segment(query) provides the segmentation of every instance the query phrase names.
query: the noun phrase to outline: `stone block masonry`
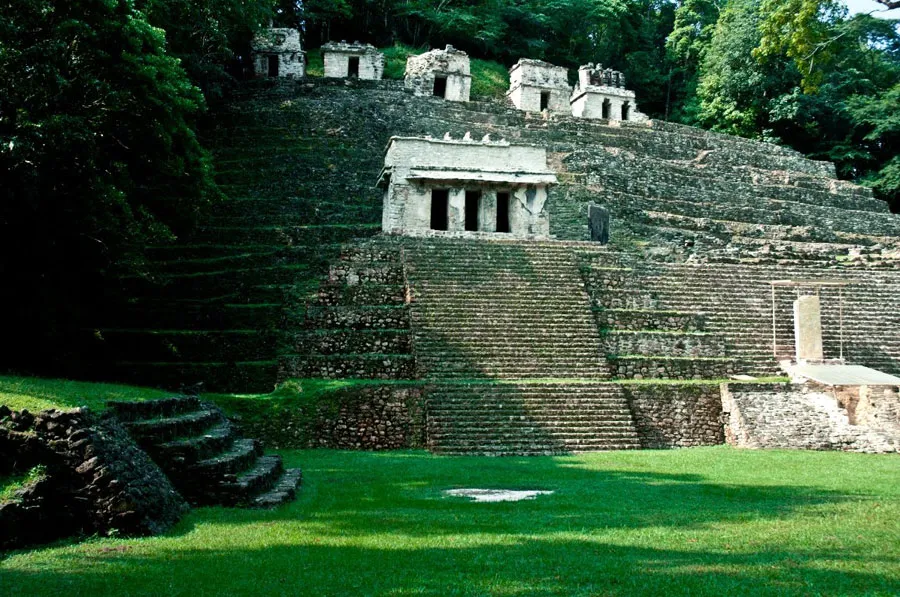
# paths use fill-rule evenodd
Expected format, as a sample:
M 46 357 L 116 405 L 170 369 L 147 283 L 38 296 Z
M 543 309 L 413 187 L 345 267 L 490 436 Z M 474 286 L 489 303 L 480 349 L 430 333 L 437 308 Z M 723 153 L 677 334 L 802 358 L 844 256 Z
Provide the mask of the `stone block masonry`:
M 540 112 L 544 110 L 560 113 L 566 113 L 570 112 L 569 99 L 571 88 L 568 82 L 567 69 L 538 60 L 521 59 L 509 70 L 510 76 L 510 86 L 507 96 L 518 109 L 528 112 Z
M 165 531 L 179 520 L 189 507 L 163 473 L 135 443 L 124 428 L 113 417 L 97 415 L 87 409 L 65 411 L 49 410 L 32 415 L 26 411 L 15 413 L 0 405 L 0 474 L 23 473 L 38 465 L 46 467 L 46 474 L 9 501 L 0 503 L 0 548 L 14 548 L 77 534 L 106 534 L 114 532 L 128 536 L 157 534 Z
M 332 42 L 324 44 L 321 48 L 324 60 L 324 76 L 331 78 L 355 78 L 363 80 L 381 80 L 384 70 L 384 54 L 376 50 L 371 44 L 349 43 L 342 41 L 340 43 Z
M 621 386 L 632 413 L 642 449 L 654 449 L 716 445 L 724 443 L 725 437 L 722 418 L 722 404 L 719 386 L 709 384 L 687 385 L 670 385 L 633 384 Z
M 262 31 L 252 42 L 255 74 L 260 77 L 295 79 L 305 77 L 305 53 L 302 49 L 299 30 L 290 28 L 271 28 Z

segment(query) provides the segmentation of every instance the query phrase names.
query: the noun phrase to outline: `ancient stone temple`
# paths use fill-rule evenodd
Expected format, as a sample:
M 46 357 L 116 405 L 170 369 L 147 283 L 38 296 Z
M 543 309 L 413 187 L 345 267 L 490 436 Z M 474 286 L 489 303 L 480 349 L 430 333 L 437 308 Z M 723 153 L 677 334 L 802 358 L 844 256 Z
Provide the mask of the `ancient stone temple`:
M 621 72 L 590 63 L 579 68 L 579 81 L 571 97 L 570 104 L 574 116 L 584 118 L 629 121 L 647 121 L 647 116 L 638 111 L 634 92 L 625 88 L 625 79 Z
M 566 69 L 539 60 L 527 59 L 521 59 L 509 70 L 510 76 L 510 87 L 507 95 L 516 107 L 521 110 L 531 112 L 539 112 L 545 110 L 556 112 L 566 112 L 570 110 L 569 99 L 571 92 Z
M 283 78 L 301 78 L 305 76 L 305 54 L 302 50 L 299 30 L 291 28 L 270 28 L 262 31 L 252 42 L 255 74 L 260 77 Z
M 469 56 L 464 52 L 456 49 L 448 44 L 444 50 L 435 49 L 417 56 L 410 56 L 407 61 L 405 76 L 405 86 L 418 96 L 436 96 L 452 101 L 469 101 L 471 84 Z
M 331 42 L 324 44 L 321 48 L 324 59 L 324 76 L 332 78 L 354 78 L 372 80 L 379 80 L 383 77 L 384 65 L 384 55 L 370 44 L 363 44 L 359 42 L 349 43 L 344 40 L 339 43 Z
M 557 183 L 556 175 L 548 168 L 545 150 L 540 147 L 511 144 L 503 140 L 493 142 L 487 135 L 480 141 L 471 140 L 468 134 L 461 140 L 450 139 L 449 134 L 444 139 L 396 137 L 390 139 L 378 185 L 384 192 L 382 231 L 395 234 L 476 236 L 485 233 L 525 238 L 544 238 L 549 236 L 549 223 L 546 205 L 548 186 Z

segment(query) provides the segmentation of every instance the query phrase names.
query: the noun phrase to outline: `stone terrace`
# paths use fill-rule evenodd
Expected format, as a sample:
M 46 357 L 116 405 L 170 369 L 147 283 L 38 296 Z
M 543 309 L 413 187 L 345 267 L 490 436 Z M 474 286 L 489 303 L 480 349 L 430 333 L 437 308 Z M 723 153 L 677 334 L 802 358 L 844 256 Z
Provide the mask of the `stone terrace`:
M 531 116 L 493 102 L 460 103 L 411 96 L 399 82 L 265 81 L 245 85 L 229 104 L 215 107 L 208 135 L 214 146 L 219 180 L 231 199 L 213 208 L 202 229 L 192 237 L 152 249 L 154 280 L 128 279 L 110 296 L 127 299 L 126 308 L 114 300 L 94 329 L 85 330 L 86 354 L 108 378 L 111 367 L 119 379 L 168 386 L 203 381 L 212 389 L 265 392 L 276 382 L 280 363 L 302 361 L 309 352 L 296 338 L 319 324 L 306 321 L 307 305 L 345 243 L 377 233 L 382 196 L 373 185 L 390 135 L 483 136 L 545 146 L 561 181 L 549 198 L 551 233 L 563 240 L 582 241 L 588 238 L 586 206 L 590 200 L 606 204 L 613 213 L 612 251 L 640 251 L 656 264 L 637 272 L 634 284 L 655 294 L 656 310 L 705 312 L 706 333 L 724 338 L 726 358 L 738 358 L 749 372 L 770 372 L 775 361 L 766 356 L 766 288 L 760 284 L 774 277 L 834 277 L 835 266 L 862 283 L 852 288 L 851 325 L 861 339 L 846 352 L 860 362 L 896 372 L 898 353 L 893 338 L 868 334 L 896 324 L 896 278 L 892 272 L 900 254 L 900 221 L 866 189 L 835 179 L 832 165 L 808 160 L 788 149 L 662 122 L 647 125 Z M 534 275 L 552 266 L 571 273 L 581 265 L 575 255 L 535 245 L 535 251 L 515 249 L 519 257 L 496 255 L 510 264 L 509 281 L 519 275 L 524 303 L 534 316 L 574 327 L 586 341 L 553 357 L 538 375 L 602 378 L 609 373 L 601 359 L 594 369 L 586 358 L 597 333 L 584 325 L 591 313 L 565 322 L 535 300 L 557 282 Z M 481 309 L 452 303 L 466 296 L 464 281 L 486 287 L 491 267 L 480 260 L 475 269 L 463 254 L 454 257 L 461 269 L 438 270 L 417 262 L 423 308 L 421 327 L 436 330 L 458 317 L 466 323 L 490 306 L 484 299 Z M 485 352 L 485 367 L 468 369 L 463 341 L 478 344 L 477 336 L 433 334 L 439 340 L 422 346 L 421 366 L 425 377 L 516 376 L 522 361 Z M 567 273 L 569 292 L 552 295 L 563 313 L 587 297 Z M 442 345 L 459 337 L 460 349 L 441 372 Z M 515 337 L 520 321 L 508 314 L 498 318 L 508 337 Z M 422 252 L 438 246 L 438 241 L 424 241 Z M 432 292 L 444 285 L 447 300 Z

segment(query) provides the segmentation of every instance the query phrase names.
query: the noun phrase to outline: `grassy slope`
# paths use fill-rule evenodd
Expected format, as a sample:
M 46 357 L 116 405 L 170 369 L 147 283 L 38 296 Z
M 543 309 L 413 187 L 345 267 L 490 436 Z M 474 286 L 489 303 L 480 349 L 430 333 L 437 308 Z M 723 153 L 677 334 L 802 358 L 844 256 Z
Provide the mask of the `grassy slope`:
M 164 397 L 172 393 L 161 390 L 134 386 L 112 384 L 81 382 L 68 380 L 13 376 L 0 376 L 0 404 L 5 405 L 14 410 L 26 409 L 33 412 L 51 408 L 70 408 L 85 406 L 102 411 L 107 400 L 144 400 Z
M 602 453 L 560 458 L 449 458 L 414 452 L 372 454 L 328 451 L 286 452 L 287 464 L 305 467 L 304 487 L 297 502 L 274 511 L 196 509 L 168 536 L 134 540 L 104 539 L 13 554 L 0 563 L 0 595 L 355 595 L 433 595 L 476 594 L 516 595 L 661 594 L 692 595 L 782 594 L 887 595 L 900 593 L 900 543 L 896 542 L 900 505 L 897 457 L 850 454 L 737 450 L 721 447 L 685 450 Z M 475 504 L 441 495 L 442 490 L 455 487 L 532 488 L 554 490 L 554 495 L 515 504 Z

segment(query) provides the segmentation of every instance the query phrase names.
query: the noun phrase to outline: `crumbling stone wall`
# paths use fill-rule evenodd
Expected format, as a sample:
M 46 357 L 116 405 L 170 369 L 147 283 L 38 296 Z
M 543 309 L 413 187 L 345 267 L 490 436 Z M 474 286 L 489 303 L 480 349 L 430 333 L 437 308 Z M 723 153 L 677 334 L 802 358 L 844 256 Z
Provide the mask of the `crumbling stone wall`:
M 805 386 L 789 384 L 752 384 L 731 383 L 722 385 L 723 419 L 727 421 L 726 440 L 733 445 L 750 448 L 780 448 L 869 452 L 900 452 L 900 436 L 865 426 L 851 424 L 847 414 L 834 395 Z
M 24 489 L 13 499 L 0 505 L 0 527 L 5 531 L 0 540 L 0 547 L 17 547 L 51 540 L 75 534 L 106 534 L 113 531 L 125 535 L 149 535 L 163 532 L 176 523 L 189 507 L 174 489 L 165 475 L 133 441 L 125 429 L 112 417 L 101 417 L 84 408 L 67 411 L 48 410 L 32 415 L 26 411 L 16 413 L 0 405 L 0 474 L 24 473 L 38 465 L 46 466 L 46 475 Z
M 652 449 L 724 444 L 725 439 L 722 421 L 722 409 L 719 387 L 714 385 L 622 385 L 623 393 L 630 406 L 642 448 Z
M 456 49 L 448 44 L 444 50 L 435 49 L 417 56 L 410 56 L 407 61 L 405 76 L 405 87 L 415 95 L 422 96 L 429 96 L 436 95 L 435 81 L 438 77 L 445 79 L 445 88 L 442 98 L 452 101 L 468 102 L 470 98 L 471 80 L 469 57 L 465 52 Z

